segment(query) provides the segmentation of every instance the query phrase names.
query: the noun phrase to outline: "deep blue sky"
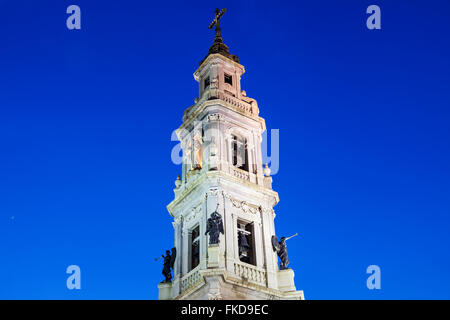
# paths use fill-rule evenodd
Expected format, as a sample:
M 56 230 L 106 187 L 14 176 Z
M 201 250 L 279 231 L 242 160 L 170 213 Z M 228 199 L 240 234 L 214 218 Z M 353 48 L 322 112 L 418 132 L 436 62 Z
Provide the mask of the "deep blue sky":
M 224 41 L 247 69 L 241 87 L 256 99 L 269 129 L 280 129 L 280 170 L 272 183 L 282 199 L 276 209 L 276 229 L 279 236 L 297 232 L 302 235 L 287 243 L 298 290 L 303 288 L 307 299 L 450 299 L 450 149 L 450 62 L 449 26 L 450 4 L 449 0 L 343 1 L 328 0 L 279 2 L 269 1 L 106 1 L 102 0 L 40 1 L 0 0 L 0 299 L 156 299 L 158 282 L 162 280 L 160 263 L 152 260 L 173 244 L 173 230 L 166 206 L 173 198 L 173 182 L 181 168 L 171 163 L 171 132 L 180 125 L 183 112 L 197 95 L 197 85 L 192 75 L 212 44 L 213 32 L 208 28 L 215 6 L 229 8 L 221 23 Z M 66 7 L 72 3 L 82 7 L 82 30 L 70 32 L 66 27 Z M 66 266 L 74 264 L 82 267 L 82 291 L 69 291 L 66 287 Z M 378 4 L 382 12 L 382 30 L 370 31 L 365 27 L 367 5 Z M 373 263 L 381 267 L 381 291 L 367 290 L 365 269 Z

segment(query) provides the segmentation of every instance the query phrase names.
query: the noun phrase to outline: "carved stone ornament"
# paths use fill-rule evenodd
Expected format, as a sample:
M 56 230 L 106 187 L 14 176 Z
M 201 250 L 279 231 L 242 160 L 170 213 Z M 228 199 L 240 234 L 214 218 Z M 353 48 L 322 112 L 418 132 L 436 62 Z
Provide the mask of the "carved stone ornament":
M 245 213 L 258 214 L 258 209 L 251 206 L 245 201 L 241 201 L 233 198 L 228 194 L 225 194 L 226 198 L 229 199 L 233 206 L 234 207 L 240 209 Z
M 192 208 L 190 211 L 190 212 L 186 217 L 186 222 L 197 219 L 200 215 L 202 211 L 202 207 L 201 205 L 197 205 L 197 206 Z
M 179 216 L 175 218 L 174 221 L 176 224 L 180 224 L 183 220 L 184 219 L 183 216 Z
M 223 116 L 220 114 L 218 113 L 214 113 L 216 114 L 209 114 L 207 117 L 208 121 L 218 121 L 223 120 Z
M 222 296 L 221 295 L 220 291 L 212 293 L 208 293 L 208 300 L 223 300 Z
M 213 189 L 209 189 L 209 196 L 217 196 L 218 194 L 218 188 L 211 188 Z
M 274 211 L 273 208 L 268 207 L 260 206 L 260 211 L 261 209 L 262 214 L 265 214 L 270 215 L 268 214 L 274 215 Z

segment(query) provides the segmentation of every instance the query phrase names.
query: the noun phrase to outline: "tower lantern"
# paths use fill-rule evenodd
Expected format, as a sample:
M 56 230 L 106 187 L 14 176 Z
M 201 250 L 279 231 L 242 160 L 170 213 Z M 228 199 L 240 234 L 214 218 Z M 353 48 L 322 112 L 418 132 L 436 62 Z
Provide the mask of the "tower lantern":
M 275 214 L 273 208 L 279 201 L 278 193 L 273 190 L 270 169 L 263 167 L 261 146 L 262 134 L 266 129 L 264 119 L 259 116 L 259 110 L 256 100 L 249 98 L 241 88 L 241 78 L 245 71 L 237 56 L 230 53 L 228 48 L 223 42 L 220 26 L 221 19 L 227 10 L 216 9 L 214 19 L 209 27 L 215 27 L 214 43 L 194 74 L 194 78 L 199 84 L 199 95 L 194 104 L 185 110 L 182 124 L 177 130 L 183 153 L 182 176 L 176 180 L 175 199 L 166 207 L 173 218 L 175 256 L 172 260 L 173 279 L 159 284 L 159 299 L 242 299 L 246 300 L 261 299 L 303 299 L 303 291 L 297 291 L 294 284 L 294 273 L 292 269 L 278 267 L 277 253 L 286 251 L 285 242 L 274 242 L 275 230 L 274 222 Z M 285 260 L 281 265 L 286 267 Z

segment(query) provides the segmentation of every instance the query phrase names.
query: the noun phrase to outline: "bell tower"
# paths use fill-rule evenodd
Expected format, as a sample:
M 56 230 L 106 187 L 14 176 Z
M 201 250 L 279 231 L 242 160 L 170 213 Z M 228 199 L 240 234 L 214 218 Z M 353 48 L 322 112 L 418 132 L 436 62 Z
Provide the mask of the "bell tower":
M 274 218 L 275 214 L 273 208 L 279 201 L 278 194 L 272 188 L 272 180 L 268 166 L 263 167 L 261 146 L 262 134 L 266 130 L 264 118 L 259 117 L 259 110 L 256 100 L 249 98 L 241 88 L 241 78 L 245 71 L 237 56 L 230 53 L 221 36 L 220 21 L 225 11 L 216 9 L 215 17 L 209 28 L 216 27 L 214 43 L 194 74 L 194 78 L 199 84 L 199 95 L 194 104 L 185 110 L 182 124 L 176 131 L 183 153 L 182 173 L 175 182 L 174 200 L 166 207 L 173 218 L 174 240 L 177 255 L 173 265 L 173 282 L 159 284 L 159 299 L 241 299 L 245 300 L 262 299 L 303 299 L 303 292 L 295 290 L 294 273 L 292 269 L 279 270 L 272 238 L 275 234 Z M 224 232 L 218 232 L 218 243 L 212 243 L 208 235 L 211 218 L 219 220 Z

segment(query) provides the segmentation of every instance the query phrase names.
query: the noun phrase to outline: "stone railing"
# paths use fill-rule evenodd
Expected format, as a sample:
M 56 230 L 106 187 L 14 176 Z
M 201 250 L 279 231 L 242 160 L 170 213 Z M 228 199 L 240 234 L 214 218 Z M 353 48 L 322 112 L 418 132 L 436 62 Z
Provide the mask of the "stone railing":
M 183 292 L 187 290 L 195 285 L 201 281 L 202 281 L 202 277 L 199 271 L 199 268 L 196 268 L 192 270 L 181 279 L 181 292 Z
M 235 167 L 231 167 L 232 173 L 232 175 L 238 178 L 245 180 L 250 181 L 250 176 L 249 172 L 246 171 Z
M 203 104 L 203 102 L 207 101 L 211 99 L 219 99 L 236 108 L 244 112 L 254 116 L 257 116 L 259 112 L 257 106 L 253 106 L 252 104 L 237 98 L 229 94 L 215 90 L 209 89 L 205 91 L 200 99 L 196 100 L 195 104 L 186 109 L 183 116 L 183 122 L 186 122 L 188 118 L 194 114 L 197 107 Z
M 252 282 L 265 286 L 266 284 L 266 272 L 264 269 L 244 263 L 236 262 L 234 264 L 234 271 L 236 275 L 250 282 Z
M 233 106 L 243 111 L 248 113 L 253 114 L 253 110 L 251 104 L 248 103 L 229 95 L 228 95 L 221 92 L 219 94 L 219 99 L 220 99 Z

